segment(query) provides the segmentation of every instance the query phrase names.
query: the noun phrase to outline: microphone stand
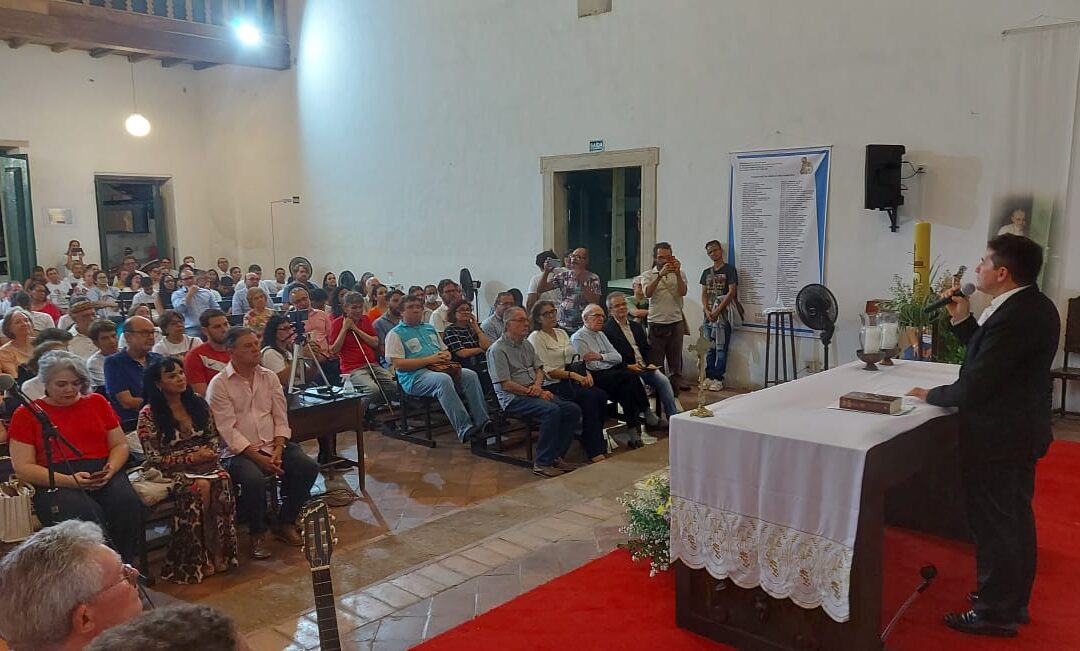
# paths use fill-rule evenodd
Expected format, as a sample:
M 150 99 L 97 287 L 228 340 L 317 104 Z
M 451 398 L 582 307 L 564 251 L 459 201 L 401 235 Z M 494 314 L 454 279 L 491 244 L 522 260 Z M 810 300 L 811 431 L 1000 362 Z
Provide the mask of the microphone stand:
M 48 484 L 47 495 L 53 498 L 49 500 L 51 514 L 55 516 L 59 515 L 59 507 L 55 499 L 57 490 L 52 452 L 54 441 L 57 441 L 65 446 L 75 457 L 80 458 L 84 456 L 74 445 L 59 432 L 46 413 L 16 387 L 12 387 L 12 391 L 21 402 L 28 408 L 38 421 L 42 430 L 43 443 L 48 475 Z

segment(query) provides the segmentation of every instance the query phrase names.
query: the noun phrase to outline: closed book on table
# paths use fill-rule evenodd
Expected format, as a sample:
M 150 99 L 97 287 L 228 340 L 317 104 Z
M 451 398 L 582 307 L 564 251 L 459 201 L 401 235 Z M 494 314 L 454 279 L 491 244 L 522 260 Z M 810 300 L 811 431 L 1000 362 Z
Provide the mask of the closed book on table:
M 902 397 L 870 393 L 862 392 L 850 392 L 841 396 L 839 403 L 840 408 L 845 409 L 892 415 L 900 412 L 902 408 Z

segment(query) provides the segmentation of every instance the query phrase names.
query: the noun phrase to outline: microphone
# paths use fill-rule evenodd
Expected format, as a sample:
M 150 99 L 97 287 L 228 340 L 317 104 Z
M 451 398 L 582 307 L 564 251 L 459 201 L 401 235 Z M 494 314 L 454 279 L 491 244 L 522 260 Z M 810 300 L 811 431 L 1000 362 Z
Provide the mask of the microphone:
M 958 295 L 965 297 L 971 296 L 975 291 L 975 285 L 971 283 L 966 283 L 951 294 L 932 303 L 924 308 L 924 313 L 930 313 L 947 305 L 953 302 L 954 297 Z
M 42 410 L 36 403 L 23 393 L 15 378 L 8 374 L 0 373 L 0 392 L 10 392 L 15 396 L 17 400 L 23 404 L 34 414 L 43 414 Z

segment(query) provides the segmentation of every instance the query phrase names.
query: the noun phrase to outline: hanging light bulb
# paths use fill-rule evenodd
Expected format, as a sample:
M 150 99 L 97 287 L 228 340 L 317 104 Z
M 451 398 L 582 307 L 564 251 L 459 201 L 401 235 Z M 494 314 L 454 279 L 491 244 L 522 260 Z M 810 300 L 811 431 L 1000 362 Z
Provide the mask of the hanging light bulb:
M 132 96 L 133 108 L 133 112 L 125 121 L 125 128 L 130 135 L 137 137 L 144 137 L 150 133 L 151 129 L 151 125 L 148 119 L 138 112 L 137 108 L 135 86 L 134 67 L 131 63 L 131 70 Z

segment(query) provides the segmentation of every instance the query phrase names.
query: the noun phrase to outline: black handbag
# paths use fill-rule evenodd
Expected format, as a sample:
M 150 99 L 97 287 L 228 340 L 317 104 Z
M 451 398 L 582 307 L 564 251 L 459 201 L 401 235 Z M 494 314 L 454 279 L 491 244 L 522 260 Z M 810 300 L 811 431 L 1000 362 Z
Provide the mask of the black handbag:
M 584 377 L 587 372 L 586 363 L 581 359 L 580 355 L 575 354 L 569 363 L 565 364 L 564 370 L 570 373 L 574 373 Z

